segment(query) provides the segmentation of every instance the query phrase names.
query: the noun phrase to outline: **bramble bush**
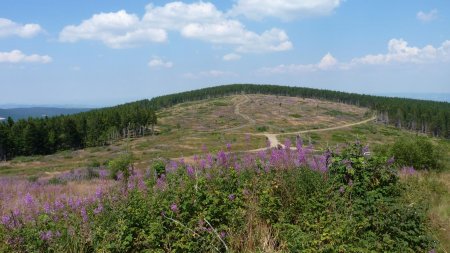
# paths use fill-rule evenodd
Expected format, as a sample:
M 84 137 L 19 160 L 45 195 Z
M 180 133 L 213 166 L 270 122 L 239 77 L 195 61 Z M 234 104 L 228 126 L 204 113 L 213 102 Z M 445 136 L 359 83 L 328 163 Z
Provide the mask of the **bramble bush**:
M 107 192 L 101 192 L 93 198 L 76 201 L 65 199 L 46 207 L 36 206 L 30 201 L 26 202 L 35 211 L 23 213 L 14 211 L 2 217 L 0 229 L 0 251 L 15 252 L 245 252 L 261 252 L 273 250 L 284 252 L 426 252 L 435 248 L 437 244 L 433 239 L 429 230 L 426 215 L 427 206 L 419 202 L 411 206 L 404 198 L 406 187 L 399 180 L 399 172 L 387 157 L 365 156 L 367 149 L 359 144 L 353 144 L 339 151 L 328 151 L 321 155 L 315 154 L 312 147 L 304 147 L 299 140 L 296 150 L 291 150 L 288 141 L 285 149 L 272 149 L 242 156 L 221 151 L 216 155 L 206 154 L 194 158 L 194 163 L 188 164 L 183 161 L 158 161 L 145 172 L 137 170 L 129 172 L 129 177 Z

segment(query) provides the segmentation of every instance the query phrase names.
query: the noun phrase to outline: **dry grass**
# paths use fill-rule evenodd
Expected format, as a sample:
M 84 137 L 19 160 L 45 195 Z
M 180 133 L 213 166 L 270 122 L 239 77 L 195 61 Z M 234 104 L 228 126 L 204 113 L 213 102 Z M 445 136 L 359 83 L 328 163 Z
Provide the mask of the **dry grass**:
M 21 213 L 27 213 L 27 207 L 24 202 L 27 194 L 32 194 L 34 203 L 40 203 L 41 207 L 45 203 L 53 203 L 57 199 L 63 199 L 70 198 L 79 199 L 90 198 L 94 196 L 97 189 L 101 189 L 106 192 L 111 187 L 117 183 L 115 181 L 103 179 L 98 179 L 78 181 L 72 181 L 65 184 L 51 184 L 45 183 L 45 179 L 41 178 L 35 183 L 29 182 L 25 179 L 11 178 L 3 178 L 0 182 L 0 216 L 9 213 L 13 210 L 20 210 Z
M 194 155 L 201 152 L 204 145 L 213 152 L 223 149 L 227 143 L 231 143 L 234 151 L 243 151 L 265 147 L 266 141 L 264 136 L 252 136 L 248 139 L 244 133 L 249 132 L 257 132 L 257 126 L 267 125 L 269 131 L 277 132 L 334 126 L 350 122 L 354 122 L 364 117 L 365 109 L 343 104 L 317 100 L 278 96 L 262 95 L 251 95 L 245 96 L 237 95 L 228 97 L 211 99 L 180 104 L 163 110 L 159 113 L 159 135 L 119 141 L 109 146 L 90 148 L 74 151 L 64 151 L 52 155 L 31 157 L 21 157 L 8 162 L 0 162 L 0 175 L 44 175 L 48 173 L 86 167 L 93 159 L 103 163 L 115 157 L 122 152 L 129 151 L 135 155 L 140 168 L 147 168 L 152 160 L 160 157 L 171 158 Z M 250 117 L 254 123 L 235 113 L 235 108 L 239 104 L 241 113 Z M 338 110 L 344 113 L 334 116 L 330 115 L 330 110 Z

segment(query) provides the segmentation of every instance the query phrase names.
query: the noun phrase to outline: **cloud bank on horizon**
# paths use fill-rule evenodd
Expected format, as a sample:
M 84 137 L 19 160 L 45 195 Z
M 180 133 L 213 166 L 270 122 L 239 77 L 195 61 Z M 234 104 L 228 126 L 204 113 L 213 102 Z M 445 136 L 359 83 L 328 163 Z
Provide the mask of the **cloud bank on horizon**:
M 383 66 L 388 74 L 393 67 L 406 66 L 396 75 L 384 74 L 389 83 L 402 82 L 418 85 L 426 80 L 434 83 L 429 86 L 437 92 L 443 91 L 450 92 L 450 76 L 442 71 L 450 65 L 450 31 L 441 29 L 450 18 L 450 4 L 444 3 L 438 6 L 426 5 L 419 1 L 410 1 L 407 8 L 390 10 L 389 1 L 380 1 L 372 6 L 364 6 L 352 0 L 237 0 L 226 3 L 201 1 L 188 2 L 180 1 L 149 2 L 140 7 L 123 5 L 117 8 L 97 8 L 89 15 L 77 9 L 67 20 L 44 19 L 45 12 L 33 19 L 19 13 L 12 15 L 0 11 L 0 72 L 13 68 L 15 72 L 28 72 L 31 78 L 0 77 L 2 83 L 16 82 L 16 86 L 24 88 L 31 79 L 42 83 L 49 80 L 35 73 L 39 78 L 33 79 L 29 64 L 45 64 L 41 71 L 50 73 L 61 70 L 63 64 L 72 71 L 70 75 L 80 75 L 86 71 L 95 71 L 103 75 L 73 76 L 89 84 L 77 84 L 81 90 L 87 90 L 93 83 L 106 82 L 110 84 L 96 84 L 101 87 L 112 86 L 119 92 L 124 82 L 104 73 L 112 71 L 124 74 L 135 80 L 174 83 L 170 91 L 191 89 L 181 85 L 187 83 L 194 88 L 207 82 L 265 82 L 293 83 L 300 77 L 307 81 L 315 81 L 308 86 L 324 88 L 334 88 L 329 79 L 319 74 L 335 75 L 338 88 L 357 92 L 363 90 L 342 76 L 352 73 L 361 78 L 370 66 L 383 75 L 378 69 Z M 147 68 L 141 79 L 127 73 L 136 71 L 131 68 Z M 61 83 L 62 76 L 42 85 L 49 88 Z M 368 89 L 381 92 L 392 85 L 381 86 Z M 411 77 L 408 72 L 417 74 L 418 69 L 423 70 L 421 78 Z M 14 87 L 2 87 L 4 91 L 14 93 Z M 157 88 L 152 96 L 168 92 Z M 145 93 L 156 89 L 139 88 Z M 408 87 L 399 84 L 398 92 Z M 122 67 L 112 67 L 111 62 L 115 62 Z M 90 67 L 91 61 L 102 64 Z M 377 21 L 374 17 L 387 17 Z M 139 96 L 130 92 L 129 97 Z M 21 69 L 12 67 L 21 64 Z M 364 15 L 354 15 L 359 11 Z M 28 3 L 32 5 L 31 1 L 20 0 Z

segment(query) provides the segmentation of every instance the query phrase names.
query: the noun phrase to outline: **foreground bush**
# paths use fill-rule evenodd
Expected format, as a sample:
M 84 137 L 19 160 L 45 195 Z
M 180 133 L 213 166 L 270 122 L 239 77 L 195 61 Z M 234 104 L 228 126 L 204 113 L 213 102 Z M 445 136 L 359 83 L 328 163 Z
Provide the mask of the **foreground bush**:
M 3 216 L 0 234 L 2 242 L 0 250 L 11 252 L 189 252 L 253 252 L 257 251 L 310 252 L 426 252 L 436 247 L 427 226 L 426 207 L 418 203 L 410 205 L 403 200 L 404 186 L 398 181 L 398 173 L 385 157 L 364 157 L 365 148 L 357 144 L 348 147 L 339 152 L 326 152 L 321 155 L 315 155 L 310 147 L 305 147 L 299 142 L 296 150 L 290 150 L 290 144 L 286 142 L 286 149 L 274 149 L 238 157 L 230 153 L 220 152 L 215 156 L 208 154 L 194 158 L 194 164 L 187 164 L 182 161 L 167 161 L 164 172 L 158 164 L 144 173 L 135 170 L 125 181 L 114 189 L 77 204 L 66 200 L 49 208 L 34 206 L 35 211 L 25 214 L 11 212 Z
M 395 159 L 395 163 L 399 166 L 410 166 L 416 169 L 421 170 L 441 170 L 445 167 L 441 161 L 442 159 L 441 153 L 442 155 L 443 151 L 439 149 L 439 147 L 431 142 L 428 138 L 422 137 L 410 137 L 408 138 L 402 138 L 398 140 L 391 146 L 383 145 L 385 146 L 380 147 L 379 153 L 381 153 L 387 156 L 391 156 Z

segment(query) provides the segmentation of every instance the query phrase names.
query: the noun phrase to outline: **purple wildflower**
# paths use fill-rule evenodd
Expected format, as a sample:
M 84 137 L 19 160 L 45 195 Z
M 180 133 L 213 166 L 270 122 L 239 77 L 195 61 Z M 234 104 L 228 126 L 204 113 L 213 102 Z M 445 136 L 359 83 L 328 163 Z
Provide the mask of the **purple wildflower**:
M 230 194 L 228 197 L 228 198 L 230 201 L 234 201 L 236 197 L 235 194 Z
M 187 171 L 187 173 L 189 177 L 193 177 L 195 176 L 195 172 L 194 168 L 190 165 L 188 165 L 186 169 Z
M 44 232 L 44 231 L 40 233 L 40 236 L 41 240 L 46 241 L 48 241 L 52 239 L 53 235 L 52 231 L 49 230 L 49 231 Z
M 103 205 L 100 203 L 99 203 L 97 208 L 95 208 L 93 212 L 95 213 L 93 214 L 98 214 L 102 212 L 103 210 Z
M 100 199 L 102 197 L 103 193 L 103 191 L 101 187 L 98 187 L 96 190 L 95 195 L 97 199 Z
M 33 196 L 29 193 L 28 192 L 25 196 L 24 201 L 27 206 L 30 207 L 34 204 L 34 200 Z
M 339 189 L 339 191 L 341 194 L 345 192 L 345 189 L 342 185 Z
M 102 169 L 98 171 L 100 179 L 104 179 L 107 178 L 108 174 L 108 171 L 104 169 Z
M 5 215 L 3 216 L 2 217 L 2 221 L 1 221 L 4 226 L 8 226 L 10 224 L 11 218 L 9 215 Z
M 223 240 L 227 235 L 227 233 L 225 231 L 222 231 L 220 232 L 220 236 Z
M 171 211 L 175 213 L 177 213 L 179 211 L 178 208 L 177 204 L 176 203 L 172 203 L 170 207 Z
M 86 210 L 85 206 L 84 208 L 83 206 L 81 209 L 81 214 L 83 221 L 83 222 L 87 222 L 88 220 L 88 216 Z
M 227 150 L 230 151 L 231 151 L 231 145 L 232 144 L 228 143 L 226 145 Z
M 411 166 L 409 167 L 404 167 L 400 170 L 400 174 L 407 176 L 413 175 L 417 173 L 417 171 Z
M 51 213 L 52 209 L 50 204 L 49 203 L 45 203 L 43 207 L 44 208 L 44 212 L 48 214 Z

